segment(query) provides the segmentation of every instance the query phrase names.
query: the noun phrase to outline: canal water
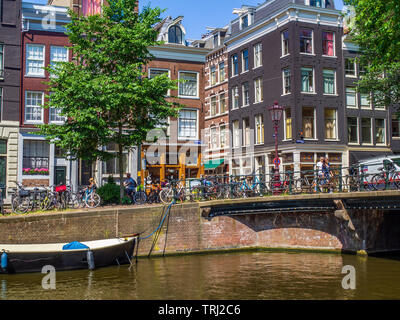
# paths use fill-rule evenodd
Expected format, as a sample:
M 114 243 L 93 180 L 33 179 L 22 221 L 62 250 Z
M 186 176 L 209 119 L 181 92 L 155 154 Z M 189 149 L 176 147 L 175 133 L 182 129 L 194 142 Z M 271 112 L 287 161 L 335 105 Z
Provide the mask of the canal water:
M 96 269 L 95 271 L 84 270 L 56 272 L 56 289 L 42 289 L 43 274 L 0 275 L 0 299 L 117 299 L 236 299 L 400 299 L 400 260 L 393 259 L 322 253 L 242 252 L 237 253 L 180 256 L 161 258 L 139 259 L 138 264 L 130 269 L 127 265 Z M 342 273 L 343 266 L 353 266 L 355 271 L 355 289 L 343 289 L 342 284 L 343 278 L 350 273 Z

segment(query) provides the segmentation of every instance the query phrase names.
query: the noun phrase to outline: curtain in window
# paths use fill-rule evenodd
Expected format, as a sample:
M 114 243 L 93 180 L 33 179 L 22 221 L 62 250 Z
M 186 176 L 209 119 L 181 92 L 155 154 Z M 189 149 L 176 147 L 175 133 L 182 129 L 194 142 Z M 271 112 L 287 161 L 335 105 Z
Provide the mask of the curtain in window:
M 325 138 L 328 139 L 335 139 L 336 137 L 336 110 L 332 109 L 325 109 Z
M 311 92 L 312 90 L 313 79 L 312 78 L 312 69 L 308 68 L 302 68 L 301 72 L 302 78 L 302 91 L 305 92 Z
M 49 145 L 47 141 L 33 140 L 24 140 L 23 145 L 23 168 L 29 168 L 33 169 L 38 168 L 49 168 Z
M 385 143 L 385 134 L 384 119 L 375 119 L 376 140 L 376 143 Z
M 333 32 L 323 32 L 323 53 L 324 55 L 333 56 L 334 54 L 334 44 L 333 39 L 334 37 Z
M 324 91 L 324 93 L 329 94 L 334 94 L 335 92 L 335 85 L 334 87 L 335 81 L 335 75 L 333 70 L 323 70 Z

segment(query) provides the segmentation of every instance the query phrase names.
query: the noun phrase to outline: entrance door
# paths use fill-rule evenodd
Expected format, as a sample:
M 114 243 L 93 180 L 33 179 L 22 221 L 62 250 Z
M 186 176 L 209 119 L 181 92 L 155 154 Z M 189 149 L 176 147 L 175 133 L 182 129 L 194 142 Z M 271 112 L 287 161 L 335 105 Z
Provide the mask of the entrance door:
M 89 185 L 89 179 L 91 178 L 92 174 L 92 163 L 87 161 L 81 160 L 80 163 L 80 185 Z
M 66 184 L 66 167 L 64 166 L 56 166 L 55 169 L 54 181 L 54 185 Z

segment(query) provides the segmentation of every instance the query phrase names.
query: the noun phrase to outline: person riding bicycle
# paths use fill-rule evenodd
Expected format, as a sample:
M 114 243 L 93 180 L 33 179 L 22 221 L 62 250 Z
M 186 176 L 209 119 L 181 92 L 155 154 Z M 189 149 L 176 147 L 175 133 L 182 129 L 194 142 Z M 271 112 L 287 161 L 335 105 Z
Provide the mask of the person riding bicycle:
M 135 194 L 137 185 L 136 181 L 132 178 L 130 173 L 127 173 L 127 177 L 124 183 L 125 189 L 126 187 L 126 192 L 129 197 L 133 198 L 134 194 Z

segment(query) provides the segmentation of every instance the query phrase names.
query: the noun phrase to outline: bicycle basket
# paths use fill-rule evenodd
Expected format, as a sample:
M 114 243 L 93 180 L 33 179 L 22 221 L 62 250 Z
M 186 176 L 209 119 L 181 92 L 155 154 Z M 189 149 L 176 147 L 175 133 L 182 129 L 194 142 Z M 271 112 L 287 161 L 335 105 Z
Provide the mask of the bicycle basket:
M 60 193 L 66 191 L 67 188 L 66 185 L 59 185 L 61 186 L 57 186 L 55 189 L 55 191 Z

